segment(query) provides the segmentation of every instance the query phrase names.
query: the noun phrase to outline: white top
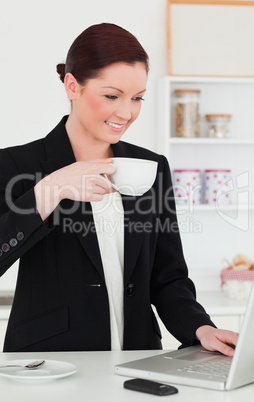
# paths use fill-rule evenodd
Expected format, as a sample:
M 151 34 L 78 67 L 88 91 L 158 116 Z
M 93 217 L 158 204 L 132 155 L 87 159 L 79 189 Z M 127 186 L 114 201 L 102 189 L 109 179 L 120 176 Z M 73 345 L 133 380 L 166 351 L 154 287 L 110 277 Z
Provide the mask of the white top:
M 37 402 L 44 402 L 48 400 L 48 396 L 51 395 L 52 400 L 67 402 L 73 401 L 78 402 L 90 401 L 117 402 L 121 401 L 136 402 L 147 402 L 156 401 L 156 397 L 150 396 L 143 393 L 129 391 L 123 387 L 123 382 L 129 378 L 114 374 L 114 366 L 117 364 L 161 354 L 166 352 L 161 350 L 154 351 L 150 350 L 146 351 L 111 351 L 67 352 L 35 352 L 1 353 L 1 365 L 10 360 L 25 359 L 32 361 L 36 359 L 53 360 L 60 362 L 68 362 L 74 364 L 78 367 L 79 371 L 68 377 L 52 381 L 30 382 L 24 378 L 24 381 L 15 382 L 2 377 L 0 379 L 1 395 L 6 395 L 5 400 L 10 401 L 27 402 L 33 399 Z M 230 402 L 249 401 L 253 400 L 254 388 L 254 383 L 237 389 L 233 391 L 217 391 L 187 386 L 175 385 L 179 390 L 178 394 L 169 396 L 171 398 L 158 398 L 158 402 L 162 399 L 162 401 L 175 402 L 185 402 L 190 400 L 195 400 L 195 402 Z
M 118 192 L 114 192 L 104 195 L 102 201 L 95 201 L 91 203 L 96 230 L 101 256 L 109 299 L 111 338 L 111 350 L 122 350 L 123 344 L 123 285 L 123 269 L 124 247 L 124 213 L 121 196 Z

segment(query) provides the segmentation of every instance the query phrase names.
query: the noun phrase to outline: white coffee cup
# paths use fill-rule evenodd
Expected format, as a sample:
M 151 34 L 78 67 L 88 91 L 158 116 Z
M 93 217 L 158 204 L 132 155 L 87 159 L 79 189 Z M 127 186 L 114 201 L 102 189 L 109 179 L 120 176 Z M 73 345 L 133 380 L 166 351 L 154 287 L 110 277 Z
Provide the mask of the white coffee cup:
M 111 175 L 112 185 L 119 192 L 124 195 L 137 196 L 141 196 L 151 188 L 155 180 L 157 171 L 158 162 L 149 160 L 135 158 L 119 157 L 114 157 L 111 164 L 115 167 L 115 172 Z

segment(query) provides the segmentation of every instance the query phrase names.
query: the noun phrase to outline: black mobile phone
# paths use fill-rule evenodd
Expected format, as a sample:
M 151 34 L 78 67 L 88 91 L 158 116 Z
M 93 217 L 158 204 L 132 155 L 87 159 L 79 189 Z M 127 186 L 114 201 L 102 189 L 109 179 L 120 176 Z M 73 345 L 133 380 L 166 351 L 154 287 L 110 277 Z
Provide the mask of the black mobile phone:
M 124 385 L 124 388 L 137 391 L 142 392 L 148 393 L 161 396 L 174 394 L 178 393 L 178 389 L 170 385 L 143 379 L 140 379 L 136 378 L 138 379 L 133 379 L 125 381 L 123 385 Z

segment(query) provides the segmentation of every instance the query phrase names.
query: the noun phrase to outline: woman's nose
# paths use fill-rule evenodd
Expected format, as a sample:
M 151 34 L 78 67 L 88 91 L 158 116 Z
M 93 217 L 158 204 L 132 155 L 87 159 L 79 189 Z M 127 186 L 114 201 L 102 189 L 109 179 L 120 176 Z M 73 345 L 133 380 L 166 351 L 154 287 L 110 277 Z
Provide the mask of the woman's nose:
M 122 120 L 127 122 L 128 121 L 131 119 L 131 114 L 132 116 L 131 109 L 131 104 L 129 102 L 125 102 L 120 105 L 119 106 L 115 113 L 117 117 L 121 118 Z

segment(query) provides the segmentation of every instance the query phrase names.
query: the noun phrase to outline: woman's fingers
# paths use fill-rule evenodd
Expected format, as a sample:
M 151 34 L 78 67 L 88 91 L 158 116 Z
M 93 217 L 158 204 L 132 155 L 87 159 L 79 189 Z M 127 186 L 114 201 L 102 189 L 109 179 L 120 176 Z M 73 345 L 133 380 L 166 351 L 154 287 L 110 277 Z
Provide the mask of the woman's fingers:
M 218 351 L 224 354 L 229 356 L 233 356 L 234 352 L 234 347 L 237 343 L 238 338 L 238 334 L 232 331 L 219 329 L 206 325 L 201 327 L 196 331 L 197 339 L 201 341 L 202 346 L 208 350 L 213 351 Z
M 101 200 L 106 191 L 112 187 L 111 181 L 101 175 L 106 174 L 111 175 L 116 170 L 110 163 L 113 158 L 107 158 L 88 162 L 82 161 L 71 164 L 53 172 L 38 182 L 34 188 L 37 209 L 42 219 L 44 221 L 63 199 L 70 199 L 74 201 L 80 201 L 84 202 Z
M 82 199 L 84 196 L 84 200 L 89 201 L 94 200 L 93 197 L 94 194 L 104 195 L 112 186 L 112 185 L 111 181 L 107 179 L 100 175 L 86 175 L 85 177 L 84 175 L 84 180 L 82 192 Z
M 89 173 L 92 174 L 99 174 L 97 175 L 104 174 L 108 174 L 110 175 L 114 173 L 115 171 L 115 169 L 113 165 L 109 163 L 99 162 L 93 161 L 95 162 L 92 161 L 88 162 L 89 166 L 85 165 L 85 174 Z

